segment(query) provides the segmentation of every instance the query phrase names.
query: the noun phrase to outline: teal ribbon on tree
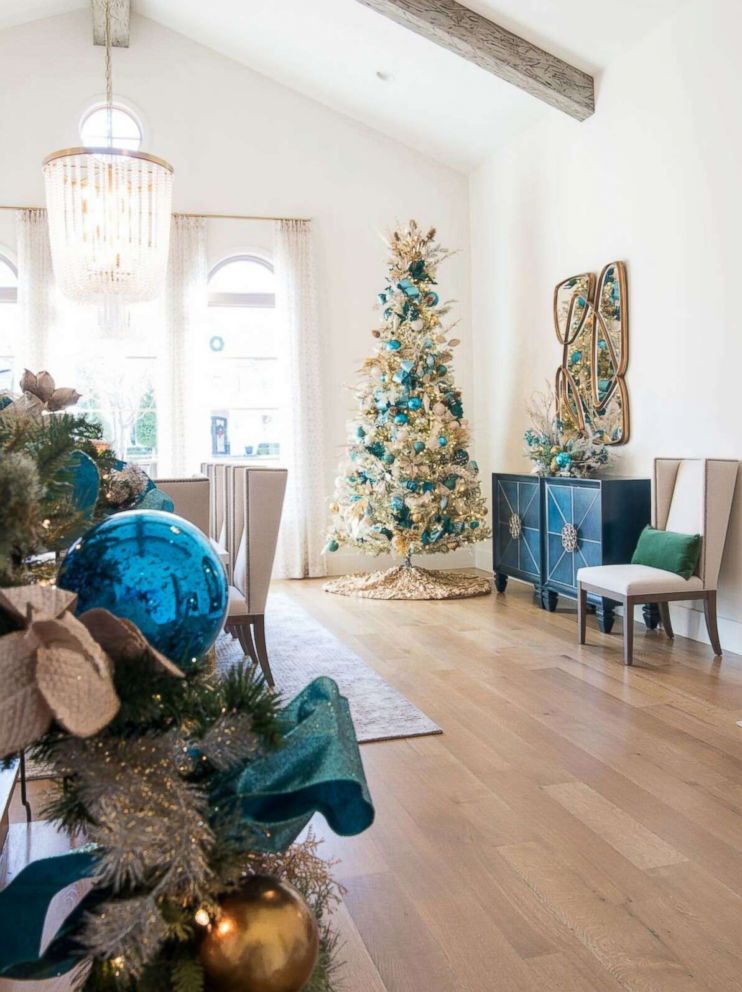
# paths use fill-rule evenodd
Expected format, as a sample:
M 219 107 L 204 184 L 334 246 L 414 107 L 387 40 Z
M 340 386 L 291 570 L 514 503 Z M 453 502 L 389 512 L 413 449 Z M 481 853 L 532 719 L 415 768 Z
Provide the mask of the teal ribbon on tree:
M 348 704 L 331 678 L 319 678 L 307 686 L 282 712 L 285 729 L 284 746 L 255 760 L 239 776 L 235 791 L 244 824 L 255 834 L 255 849 L 278 852 L 292 843 L 316 812 L 322 813 L 332 829 L 340 835 L 354 835 L 368 828 L 374 820 L 374 810 L 363 769 Z M 75 941 L 83 915 L 108 896 L 110 892 L 94 888 L 67 917 L 42 955 L 40 949 L 44 922 L 52 898 L 65 887 L 93 875 L 96 851 L 91 846 L 30 863 L 0 893 L 0 973 L 1 977 L 39 980 L 64 974 L 78 964 L 84 953 Z

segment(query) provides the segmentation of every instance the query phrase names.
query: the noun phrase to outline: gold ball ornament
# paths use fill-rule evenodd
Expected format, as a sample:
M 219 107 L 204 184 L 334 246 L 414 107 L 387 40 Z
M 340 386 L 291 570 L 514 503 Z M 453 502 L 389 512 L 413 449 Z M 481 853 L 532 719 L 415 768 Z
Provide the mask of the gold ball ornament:
M 316 964 L 319 948 L 319 935 L 315 918 L 300 893 L 289 884 L 273 877 L 256 875 L 248 879 L 239 891 L 226 896 L 221 900 L 221 915 L 212 924 L 200 947 L 199 955 L 205 974 L 205 992 L 300 992 L 309 980 Z

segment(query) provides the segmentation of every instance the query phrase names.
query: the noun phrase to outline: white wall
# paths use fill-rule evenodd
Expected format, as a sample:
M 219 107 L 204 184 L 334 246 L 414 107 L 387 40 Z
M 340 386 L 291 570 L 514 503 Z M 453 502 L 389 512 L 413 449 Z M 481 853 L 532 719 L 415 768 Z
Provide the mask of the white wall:
M 614 472 L 647 477 L 654 455 L 742 457 L 742 338 L 739 282 L 742 269 L 741 116 L 742 81 L 738 40 L 742 32 L 742 4 L 737 0 L 694 0 L 610 66 L 599 82 L 596 115 L 583 124 L 553 117 L 518 137 L 507 149 L 482 165 L 471 178 L 473 321 L 477 377 L 476 420 L 486 426 L 478 445 L 483 470 L 529 471 L 522 453 L 522 434 L 527 422 L 524 405 L 531 393 L 552 379 L 561 355 L 552 326 L 551 307 L 553 284 L 574 273 L 599 270 L 608 260 L 623 259 L 628 263 L 630 311 L 630 361 L 627 378 L 631 409 L 631 441 L 619 450 Z M 722 643 L 742 651 L 742 487 L 739 483 L 722 572 L 720 602 Z M 674 612 L 679 632 L 705 638 L 701 615 L 680 607 Z M 482 549 L 479 561 L 489 563 L 488 552 Z
M 353 400 L 343 389 L 374 342 L 369 332 L 377 317 L 371 306 L 384 283 L 384 248 L 379 235 L 395 223 L 415 216 L 424 225 L 436 224 L 445 245 L 462 250 L 442 270 L 444 294 L 458 299 L 463 329 L 457 374 L 466 398 L 472 388 L 468 301 L 468 193 L 466 177 L 144 18 L 134 17 L 130 49 L 113 51 L 115 94 L 131 102 L 144 116 L 147 149 L 165 157 L 176 166 L 175 209 L 181 211 L 310 216 L 315 220 L 326 381 L 322 398 L 328 423 L 328 444 L 316 453 L 326 467 L 328 496 L 345 435 L 344 424 Z M 0 32 L 0 203 L 38 206 L 44 201 L 40 162 L 49 151 L 77 144 L 79 116 L 103 89 L 103 51 L 92 46 L 88 11 L 79 11 Z M 224 255 L 232 237 L 236 248 L 270 236 L 236 224 L 219 226 L 215 254 Z M 338 555 L 330 559 L 334 571 L 369 564 L 366 559 L 350 562 Z M 12 240 L 11 218 L 0 213 L 0 243 Z M 466 552 L 457 563 L 470 561 Z

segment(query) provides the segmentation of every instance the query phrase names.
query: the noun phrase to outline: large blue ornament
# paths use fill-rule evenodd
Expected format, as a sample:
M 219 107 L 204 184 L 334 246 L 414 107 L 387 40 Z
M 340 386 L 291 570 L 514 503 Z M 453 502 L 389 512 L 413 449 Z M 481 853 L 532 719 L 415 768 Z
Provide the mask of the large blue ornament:
M 90 529 L 70 548 L 59 571 L 58 585 L 77 594 L 77 614 L 93 608 L 103 608 L 136 624 L 152 645 L 181 667 L 202 655 L 211 647 L 223 626 L 228 602 L 228 588 L 224 568 L 205 535 L 191 523 L 174 514 L 152 510 L 132 510 L 113 515 Z

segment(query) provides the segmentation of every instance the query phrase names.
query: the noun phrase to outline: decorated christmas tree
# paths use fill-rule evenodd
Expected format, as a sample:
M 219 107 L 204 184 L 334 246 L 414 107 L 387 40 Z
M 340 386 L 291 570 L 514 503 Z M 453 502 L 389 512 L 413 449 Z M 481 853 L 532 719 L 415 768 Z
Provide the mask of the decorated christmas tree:
M 383 317 L 381 326 L 371 331 L 378 342 L 375 352 L 364 361 L 357 389 L 358 413 L 349 425 L 349 445 L 330 508 L 332 519 L 326 551 L 350 546 L 370 555 L 393 553 L 404 559 L 402 565 L 385 571 L 345 577 L 325 584 L 328 591 L 374 598 L 451 598 L 489 593 L 489 581 L 455 572 L 433 571 L 412 566 L 412 555 L 449 552 L 487 537 L 486 506 L 481 491 L 476 461 L 471 457 L 469 423 L 465 420 L 461 392 L 455 384 L 452 366 L 453 350 L 459 343 L 447 321 L 451 304 L 441 301 L 436 290 L 438 265 L 450 255 L 435 241 L 435 228 L 426 233 L 412 220 L 408 226 L 395 230 L 391 237 L 387 284 L 378 297 Z

